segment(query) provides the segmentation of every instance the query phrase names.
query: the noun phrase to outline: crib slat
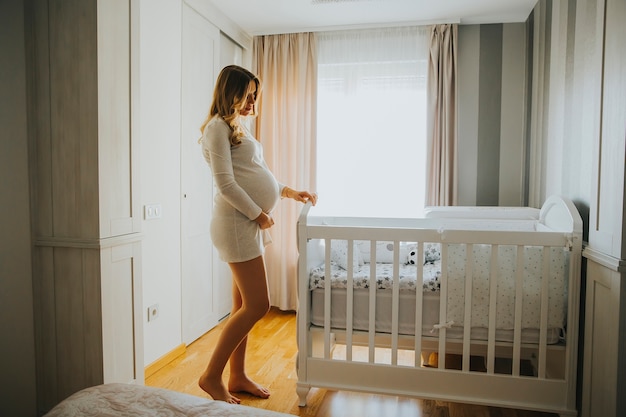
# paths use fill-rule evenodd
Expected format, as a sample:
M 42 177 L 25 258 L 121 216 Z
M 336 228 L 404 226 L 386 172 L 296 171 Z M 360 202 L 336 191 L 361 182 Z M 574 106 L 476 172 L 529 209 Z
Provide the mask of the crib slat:
M 577 305 L 580 295 L 580 276 L 577 275 L 580 273 L 580 257 L 572 256 L 578 252 L 563 254 L 569 265 L 569 273 L 567 274 L 568 290 L 567 300 L 568 304 L 567 323 L 577 323 L 580 311 L 569 306 Z M 576 326 L 571 326 L 563 336 L 563 342 L 565 342 L 566 348 L 565 380 L 570 382 L 570 390 L 575 391 L 575 376 L 572 383 L 572 375 L 576 375 L 576 355 L 573 353 L 578 351 L 570 341 L 577 340 L 578 330 Z
M 438 362 L 438 369 L 445 369 L 446 338 L 446 329 L 445 324 L 447 320 L 447 305 L 448 283 L 448 244 L 441 243 L 441 264 L 440 287 L 440 300 L 439 323 L 441 326 L 439 330 Z
M 423 264 L 421 268 L 418 263 L 416 270 L 416 288 L 415 311 L 415 318 L 414 347 L 415 345 L 414 363 L 415 367 L 421 366 L 422 338 L 422 331 L 423 287 Z M 422 242 L 417 242 L 417 255 L 416 259 L 424 259 L 424 246 Z
M 524 269 L 524 247 L 518 244 L 517 249 L 516 258 L 515 281 L 516 285 L 515 289 L 514 322 L 513 359 L 512 376 L 520 376 L 521 344 L 522 311 L 523 301 L 523 291 Z
M 376 331 L 375 327 L 376 307 L 376 293 L 377 289 L 376 272 L 376 241 L 372 240 L 370 243 L 370 270 L 369 293 L 369 312 L 368 343 L 369 363 L 374 363 L 375 359 L 375 343 Z
M 393 262 L 393 279 L 392 302 L 392 333 L 391 356 L 391 365 L 397 365 L 398 353 L 398 344 L 399 322 L 399 289 L 400 285 L 399 278 L 399 241 L 395 240 L 393 244 L 394 245 Z
M 347 286 L 346 309 L 346 361 L 352 361 L 352 349 L 353 321 L 353 301 L 354 261 L 354 241 L 348 238 L 347 245 L 348 243 L 347 260 Z
M 465 283 L 464 307 L 463 352 L 462 370 L 465 372 L 469 372 L 470 368 L 471 345 L 470 340 L 471 335 L 472 313 L 472 302 L 473 276 L 473 244 L 468 244 L 466 247 Z
M 547 339 L 548 306 L 549 294 L 550 252 L 551 248 L 546 246 L 547 247 L 543 247 L 542 256 L 542 264 L 543 266 L 541 280 L 542 280 L 541 299 L 540 335 L 539 341 L 538 378 L 546 378 L 546 361 Z
M 325 239 L 325 274 L 324 297 L 324 359 L 330 359 L 330 345 L 331 305 L 331 266 L 330 262 L 331 256 L 331 239 Z
M 488 337 L 487 366 L 487 373 L 493 374 L 495 369 L 495 344 L 496 322 L 497 285 L 498 265 L 498 245 L 491 245 L 490 273 L 489 276 L 489 304 Z

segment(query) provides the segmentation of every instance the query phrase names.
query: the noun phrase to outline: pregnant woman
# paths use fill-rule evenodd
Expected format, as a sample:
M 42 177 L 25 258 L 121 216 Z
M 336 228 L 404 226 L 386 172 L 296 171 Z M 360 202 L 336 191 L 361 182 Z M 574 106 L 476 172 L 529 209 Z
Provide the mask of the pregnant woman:
M 307 191 L 296 191 L 279 183 L 265 163 L 261 144 L 251 134 L 242 123 L 242 118 L 256 115 L 256 101 L 261 89 L 260 79 L 243 67 L 232 65 L 224 68 L 218 77 L 209 114 L 201 129 L 203 134 L 200 140 L 204 156 L 211 169 L 217 190 L 211 224 L 211 237 L 221 259 L 229 264 L 233 279 L 233 308 L 206 369 L 199 380 L 199 386 L 214 399 L 234 403 L 241 401 L 230 392 L 246 392 L 262 398 L 270 397 L 269 391 L 250 379 L 245 372 L 245 356 L 248 334 L 256 322 L 266 314 L 270 305 L 265 265 L 263 257 L 264 247 L 269 241 L 267 229 L 273 226 L 271 211 L 282 197 L 315 204 L 318 196 Z M 230 358 L 230 374 L 227 388 L 222 379 L 223 369 Z

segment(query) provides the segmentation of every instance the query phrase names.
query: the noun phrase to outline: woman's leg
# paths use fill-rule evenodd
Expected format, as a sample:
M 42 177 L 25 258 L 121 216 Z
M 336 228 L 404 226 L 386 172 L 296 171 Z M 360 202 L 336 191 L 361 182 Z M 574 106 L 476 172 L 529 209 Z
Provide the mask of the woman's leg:
M 257 321 L 263 317 L 269 309 L 269 298 L 265 268 L 263 259 L 261 256 L 249 261 L 229 264 L 233 275 L 233 286 L 237 288 L 237 292 L 233 291 L 234 298 L 233 313 L 228 319 L 223 329 L 215 349 L 207 367 L 199 381 L 199 386 L 216 400 L 221 400 L 232 403 L 238 403 L 240 400 L 229 393 L 222 381 L 222 373 L 227 362 Z M 245 343 L 242 350 L 245 355 Z M 235 354 L 236 362 L 239 354 Z
M 228 388 L 229 392 L 246 392 L 261 398 L 268 398 L 270 394 L 266 388 L 261 386 L 249 378 L 245 371 L 245 360 L 248 335 L 246 335 L 229 358 L 230 369 Z M 237 286 L 233 284 L 233 307 L 231 312 L 231 316 L 240 308 L 242 303 L 241 294 Z

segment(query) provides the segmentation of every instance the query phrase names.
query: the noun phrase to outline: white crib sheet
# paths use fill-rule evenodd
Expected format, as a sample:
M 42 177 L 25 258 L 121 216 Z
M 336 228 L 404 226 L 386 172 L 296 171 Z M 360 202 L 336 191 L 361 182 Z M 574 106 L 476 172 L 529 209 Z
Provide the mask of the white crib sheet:
M 541 293 L 543 262 L 542 247 L 524 247 L 524 270 L 522 316 L 522 328 L 539 328 L 541 312 Z M 498 276 L 496 310 L 496 328 L 501 329 L 514 329 L 516 246 L 498 246 Z M 548 328 L 563 328 L 566 318 L 567 274 L 568 252 L 562 248 L 552 248 L 548 251 L 550 258 L 550 269 L 548 307 Z M 447 314 L 446 322 L 453 322 L 462 327 L 464 323 L 465 274 L 466 245 L 448 245 L 448 283 Z M 488 327 L 490 255 L 491 251 L 490 245 L 474 245 L 473 250 L 474 255 L 472 297 L 472 327 Z M 423 265 L 423 277 L 422 290 L 428 292 L 439 292 L 441 281 L 441 260 Z M 403 291 L 415 291 L 417 287 L 417 266 L 401 264 L 399 268 L 399 288 Z M 393 286 L 393 264 L 376 264 L 376 289 L 381 290 L 390 290 Z M 353 287 L 357 289 L 366 289 L 370 287 L 370 264 L 366 263 L 353 271 Z M 331 262 L 331 288 L 347 288 L 348 278 L 346 270 Z M 311 270 L 309 283 L 311 290 L 325 287 L 325 266 L 321 265 Z

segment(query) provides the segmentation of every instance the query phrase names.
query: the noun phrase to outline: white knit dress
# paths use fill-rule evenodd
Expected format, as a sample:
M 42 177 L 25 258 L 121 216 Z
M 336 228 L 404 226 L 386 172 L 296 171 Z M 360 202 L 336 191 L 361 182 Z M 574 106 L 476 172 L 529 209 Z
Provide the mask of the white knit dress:
M 231 146 L 229 138 L 232 130 L 221 117 L 215 117 L 206 125 L 201 142 L 204 157 L 211 168 L 217 191 L 214 201 L 214 208 L 210 229 L 211 237 L 221 259 L 230 263 L 247 261 L 264 254 L 264 246 L 268 243 L 255 220 L 262 212 L 270 213 L 280 199 L 281 191 L 284 186 L 278 182 L 264 161 L 262 146 L 248 131 L 239 145 Z

